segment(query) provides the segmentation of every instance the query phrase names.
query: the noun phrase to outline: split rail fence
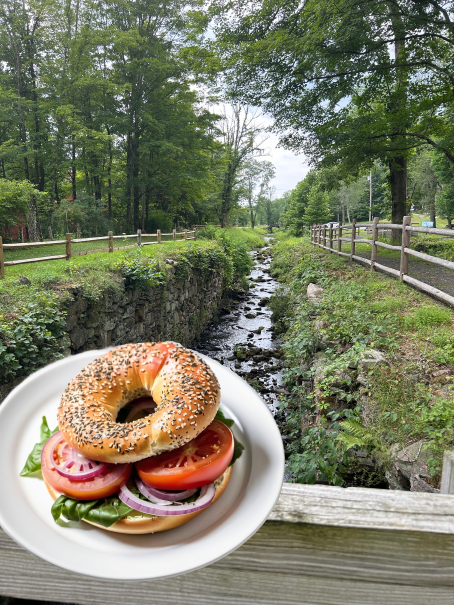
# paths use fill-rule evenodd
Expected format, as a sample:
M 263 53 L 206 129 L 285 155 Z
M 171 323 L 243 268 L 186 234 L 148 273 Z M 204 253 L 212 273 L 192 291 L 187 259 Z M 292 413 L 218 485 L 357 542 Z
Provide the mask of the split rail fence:
M 0 236 L 0 279 L 3 279 L 5 275 L 5 267 L 38 262 L 51 261 L 63 259 L 69 260 L 73 257 L 82 256 L 87 254 L 112 252 L 116 250 L 133 248 L 142 245 L 149 245 L 165 243 L 168 241 L 192 240 L 196 239 L 196 230 L 185 230 L 178 233 L 175 229 L 170 233 L 163 233 L 159 230 L 154 234 L 147 234 L 138 229 L 137 234 L 129 235 L 120 235 L 114 236 L 111 230 L 107 236 L 87 238 L 73 238 L 71 233 L 67 233 L 64 240 L 55 240 L 39 242 L 27 242 L 4 244 Z M 45 246 L 62 245 L 64 243 L 66 247 L 65 254 L 9 261 L 4 261 L 4 250 L 14 250 L 32 248 L 37 248 Z M 103 241 L 108 242 L 108 247 L 72 253 L 72 244 Z M 136 243 L 132 245 L 120 246 L 114 247 L 114 240 L 124 240 L 126 239 L 136 239 Z M 146 237 L 153 237 L 157 240 L 145 242 L 141 240 Z M 162 236 L 172 236 L 172 240 L 162 240 Z
M 311 226 L 311 243 L 333 253 L 370 266 L 371 271 L 379 270 L 392 275 L 420 290 L 454 307 L 454 296 L 440 290 L 408 275 L 409 256 L 413 256 L 434 264 L 450 269 L 454 269 L 454 262 L 430 255 L 411 249 L 410 244 L 411 233 L 420 233 L 433 234 L 450 237 L 454 237 L 454 230 L 411 226 L 411 217 L 405 215 L 402 224 L 380 223 L 378 217 L 371 223 L 356 223 L 355 219 L 351 224 L 343 225 L 341 224 L 337 227 L 322 225 Z M 400 266 L 399 270 L 387 266 L 377 262 L 377 248 L 382 248 L 400 252 Z M 392 245 L 378 240 L 379 230 L 397 230 L 402 232 L 401 245 Z M 365 258 L 356 254 L 356 245 L 359 243 L 371 245 L 371 259 Z M 350 243 L 350 252 L 342 252 L 342 243 Z M 365 236 L 361 238 L 361 229 L 365 229 Z M 344 236 L 346 230 L 350 232 L 348 236 Z

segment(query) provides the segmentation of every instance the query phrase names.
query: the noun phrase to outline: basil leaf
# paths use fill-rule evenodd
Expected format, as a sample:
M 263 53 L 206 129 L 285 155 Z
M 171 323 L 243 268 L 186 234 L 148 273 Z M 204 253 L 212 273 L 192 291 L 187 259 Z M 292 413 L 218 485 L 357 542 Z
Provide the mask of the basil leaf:
M 226 418 L 221 409 L 219 408 L 215 416 L 215 420 L 217 420 L 223 423 L 230 428 L 234 425 L 234 420 Z
M 117 497 L 112 497 L 97 501 L 97 505 L 89 510 L 88 514 L 84 518 L 87 520 L 107 528 L 114 524 L 118 520 L 130 513 L 133 509 L 123 502 Z
M 229 466 L 232 466 L 237 459 L 241 456 L 244 449 L 245 449 L 243 445 L 239 442 L 237 438 L 233 434 L 234 440 L 234 451 L 232 459 Z M 221 409 L 219 408 L 216 414 L 215 419 L 223 423 L 230 428 L 234 425 L 234 420 L 226 418 Z
M 44 445 L 51 435 L 58 431 L 58 427 L 53 431 L 50 430 L 45 416 L 43 416 L 40 432 L 40 441 L 36 443 L 28 457 L 24 467 L 19 476 L 27 476 L 41 470 L 41 453 Z
M 132 508 L 123 503 L 119 498 L 115 497 L 89 501 L 80 501 L 61 495 L 53 504 L 51 511 L 55 522 L 57 522 L 62 518 L 71 521 L 77 522 L 84 519 L 95 523 L 104 527 L 110 527 L 118 520 L 132 511 Z
M 234 437 L 234 451 L 232 459 L 229 465 L 230 466 L 232 466 L 237 459 L 241 457 L 243 450 L 245 449 L 242 443 L 237 440 L 235 436 Z

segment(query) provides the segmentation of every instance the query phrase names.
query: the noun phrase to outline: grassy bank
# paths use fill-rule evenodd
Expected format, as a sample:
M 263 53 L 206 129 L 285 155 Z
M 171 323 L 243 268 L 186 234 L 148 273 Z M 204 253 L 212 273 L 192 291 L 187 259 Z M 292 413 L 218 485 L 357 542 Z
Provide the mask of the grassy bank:
M 305 239 L 289 238 L 280 233 L 280 241 L 274 248 L 273 272 L 283 284 L 271 302 L 275 317 L 283 334 L 286 367 L 285 382 L 289 394 L 282 403 L 283 421 L 289 465 L 296 481 L 370 485 L 379 484 L 392 461 L 391 454 L 421 439 L 428 454 L 431 484 L 435 486 L 439 483 L 443 450 L 454 448 L 454 345 L 453 312 L 400 282 L 316 249 Z M 358 479 L 358 455 L 362 451 L 373 460 L 374 474 Z M 305 295 L 310 282 L 323 286 L 323 296 L 317 304 Z M 364 358 L 370 348 L 382 354 L 386 360 L 373 366 L 364 366 Z
M 244 230 L 224 230 L 214 239 L 185 242 L 169 242 L 160 246 L 146 246 L 134 249 L 95 254 L 73 258 L 69 261 L 63 260 L 7 267 L 6 278 L 0 281 L 0 384 L 14 380 L 18 376 L 29 373 L 58 358 L 65 347 L 65 321 L 64 303 L 70 297 L 72 288 L 82 289 L 84 296 L 95 304 L 101 301 L 105 293 L 113 290 L 121 292 L 127 289 L 155 286 L 165 287 L 167 262 L 172 261 L 176 269 L 176 279 L 185 279 L 190 268 L 203 272 L 222 272 L 224 285 L 227 290 L 233 283 L 244 278 L 251 268 L 252 262 L 248 251 L 258 243 L 263 246 L 263 237 L 257 242 Z M 20 276 L 28 278 L 26 283 L 21 283 Z

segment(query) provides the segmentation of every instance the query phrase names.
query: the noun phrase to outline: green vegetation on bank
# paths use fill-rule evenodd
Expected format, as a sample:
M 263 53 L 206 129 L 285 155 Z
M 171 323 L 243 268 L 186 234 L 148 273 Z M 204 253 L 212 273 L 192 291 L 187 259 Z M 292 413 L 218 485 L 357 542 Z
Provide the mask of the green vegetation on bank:
M 286 369 L 284 380 L 289 393 L 282 401 L 289 467 L 298 482 L 328 482 L 337 485 L 373 485 L 381 483 L 390 464 L 391 454 L 420 439 L 429 453 L 430 481 L 435 485 L 439 482 L 443 450 L 454 447 L 454 394 L 452 381 L 454 370 L 454 312 L 397 281 L 314 248 L 307 239 L 292 238 L 281 233 L 279 242 L 274 246 L 272 270 L 281 282 L 280 288 L 271 300 L 274 316 L 283 335 Z M 358 455 L 363 450 L 374 462 L 375 472 L 358 479 Z M 305 295 L 309 282 L 323 286 L 323 296 L 315 303 Z M 385 362 L 367 365 L 363 362 L 371 349 L 384 355 Z
M 5 279 L 0 281 L 0 384 L 13 381 L 16 377 L 32 372 L 59 357 L 66 347 L 64 302 L 70 298 L 72 289 L 80 288 L 92 304 L 100 304 L 105 294 L 112 291 L 122 292 L 126 289 L 160 286 L 165 289 L 166 275 L 166 260 L 173 260 L 177 279 L 185 280 L 191 268 L 203 273 L 222 272 L 224 288 L 228 289 L 235 281 L 242 280 L 251 268 L 252 262 L 248 251 L 255 245 L 263 245 L 263 238 L 257 235 L 253 238 L 248 229 L 219 230 L 214 240 L 182 242 L 171 242 L 158 246 L 145 246 L 127 250 L 96 254 L 72 258 L 69 262 L 64 260 L 9 267 Z M 19 276 L 26 275 L 30 283 L 20 283 Z

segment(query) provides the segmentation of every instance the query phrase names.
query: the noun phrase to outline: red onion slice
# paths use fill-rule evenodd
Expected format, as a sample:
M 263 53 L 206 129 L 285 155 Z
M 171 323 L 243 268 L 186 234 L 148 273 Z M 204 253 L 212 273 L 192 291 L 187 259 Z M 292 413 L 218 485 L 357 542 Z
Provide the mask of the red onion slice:
M 188 489 L 188 490 L 171 493 L 156 489 L 145 484 L 141 481 L 143 487 L 142 490 L 138 483 L 141 480 L 137 477 L 136 482 L 137 486 L 143 495 L 152 501 L 155 499 L 163 502 L 167 501 L 172 502 L 177 502 L 193 495 L 199 488 Z
M 54 445 L 50 452 L 50 462 L 53 468 L 62 476 L 72 481 L 83 481 L 97 476 L 103 472 L 109 465 L 105 463 L 101 463 L 91 460 L 80 454 L 66 443 L 62 435 L 61 438 L 56 440 Z M 64 462 L 57 464 L 54 459 L 54 453 L 57 448 L 59 455 Z
M 168 506 L 172 504 L 171 500 L 170 502 L 155 496 L 147 490 L 148 486 L 143 483 L 139 477 L 135 477 L 135 482 L 137 487 L 143 496 L 144 496 L 151 502 L 155 504 L 159 504 L 164 506 Z
M 188 514 L 199 511 L 207 507 L 213 501 L 215 494 L 214 482 L 210 484 L 202 487 L 199 498 L 195 502 L 189 503 L 182 503 L 181 505 L 172 507 L 172 506 L 148 503 L 135 496 L 126 486 L 121 487 L 117 495 L 123 502 L 135 510 L 148 514 L 156 516 L 172 516 Z

